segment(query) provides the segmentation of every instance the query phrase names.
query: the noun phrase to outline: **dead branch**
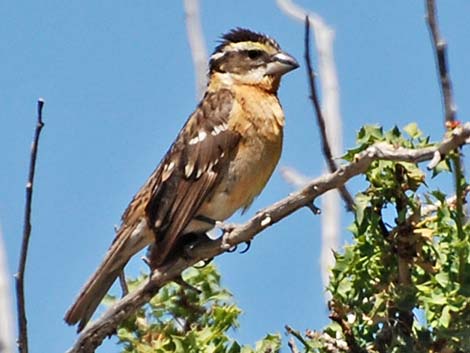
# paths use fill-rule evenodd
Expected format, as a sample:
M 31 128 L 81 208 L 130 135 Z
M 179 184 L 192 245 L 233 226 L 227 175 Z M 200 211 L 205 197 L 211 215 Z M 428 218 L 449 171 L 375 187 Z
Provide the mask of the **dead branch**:
M 439 74 L 439 79 L 445 114 L 445 125 L 447 129 L 452 129 L 456 123 L 456 108 L 454 102 L 452 85 L 448 68 L 447 57 L 447 44 L 440 34 L 437 18 L 435 0 L 426 0 L 426 17 L 431 39 L 435 53 L 437 67 Z M 463 230 L 464 212 L 463 208 L 465 193 L 465 175 L 462 158 L 459 148 L 456 148 L 456 154 L 452 159 L 456 200 L 456 215 L 455 220 L 460 241 L 465 241 L 467 236 Z M 464 252 L 460 251 L 460 258 L 459 271 L 461 279 L 463 281 L 464 263 L 466 262 Z
M 314 42 L 318 60 L 318 72 L 319 82 L 322 94 L 321 111 L 325 117 L 324 121 L 326 141 L 333 157 L 342 155 L 342 122 L 340 110 L 340 99 L 338 77 L 334 57 L 333 43 L 335 34 L 334 30 L 317 14 L 303 8 L 291 0 L 277 0 L 278 7 L 288 16 L 299 22 L 304 23 L 307 15 L 313 31 Z M 333 190 L 322 197 L 321 204 L 321 227 L 322 245 L 320 261 L 322 280 L 325 287 L 329 285 L 330 271 L 335 261 L 333 253 L 338 248 L 341 235 L 340 226 L 341 211 L 340 202 L 337 191 Z M 327 303 L 331 298 L 329 292 L 325 292 L 324 298 Z
M 34 138 L 31 149 L 28 180 L 26 186 L 26 197 L 24 219 L 23 233 L 20 257 L 17 274 L 15 275 L 16 281 L 17 302 L 18 320 L 18 329 L 19 335 L 17 343 L 20 353 L 28 353 L 28 347 L 27 320 L 26 312 L 24 290 L 24 277 L 30 237 L 31 231 L 31 220 L 32 200 L 34 180 L 37 157 L 39 139 L 41 131 L 44 125 L 42 118 L 42 110 L 44 105 L 44 101 L 41 97 L 37 103 L 37 121 Z
M 320 104 L 316 88 L 315 79 L 315 74 L 311 60 L 310 49 L 310 21 L 308 16 L 306 16 L 305 23 L 305 59 L 307 70 L 307 74 L 310 91 L 310 98 L 312 101 L 316 114 L 317 121 L 320 131 L 323 154 L 326 160 L 330 172 L 333 172 L 337 170 L 337 166 L 334 160 L 327 134 L 326 124 Z M 354 206 L 354 201 L 351 195 L 344 185 L 338 188 L 338 189 L 348 211 L 352 211 Z
M 436 63 L 439 74 L 439 80 L 443 99 L 445 114 L 445 121 L 450 123 L 455 121 L 456 109 L 454 102 L 453 95 L 452 84 L 448 68 L 447 59 L 447 44 L 440 34 L 436 13 L 435 0 L 426 0 L 426 18 L 436 58 Z
M 442 155 L 470 141 L 470 122 L 455 129 L 438 145 L 414 150 L 390 145 L 386 143 L 379 143 L 371 146 L 357 155 L 354 161 L 338 168 L 335 172 L 324 175 L 309 182 L 305 187 L 268 207 L 259 211 L 246 223 L 236 226 L 217 240 L 197 243 L 187 249 L 191 255 L 191 260 L 186 257 L 177 258 L 163 268 L 154 271 L 151 275 L 149 281 L 117 302 L 111 307 L 97 321 L 90 323 L 80 335 L 69 353 L 84 353 L 93 352 L 101 343 L 105 337 L 113 335 L 119 324 L 152 298 L 164 284 L 180 276 L 181 272 L 199 261 L 217 256 L 225 252 L 234 246 L 251 240 L 265 229 L 285 218 L 294 212 L 312 203 L 314 199 L 328 191 L 345 184 L 349 179 L 366 171 L 372 162 L 379 159 L 415 163 L 431 160 L 437 151 Z

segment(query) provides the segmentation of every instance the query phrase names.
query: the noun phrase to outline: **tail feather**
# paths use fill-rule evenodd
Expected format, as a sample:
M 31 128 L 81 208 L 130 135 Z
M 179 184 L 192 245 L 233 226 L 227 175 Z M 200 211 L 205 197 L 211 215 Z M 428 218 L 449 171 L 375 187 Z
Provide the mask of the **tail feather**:
M 125 226 L 120 229 L 113 243 L 107 252 L 102 262 L 96 271 L 87 282 L 80 292 L 74 304 L 70 307 L 65 316 L 65 320 L 69 325 L 79 324 L 77 330 L 79 332 L 83 329 L 108 291 L 131 257 L 153 241 L 152 233 L 149 229 L 145 220 L 141 220 L 140 222 L 132 226 Z

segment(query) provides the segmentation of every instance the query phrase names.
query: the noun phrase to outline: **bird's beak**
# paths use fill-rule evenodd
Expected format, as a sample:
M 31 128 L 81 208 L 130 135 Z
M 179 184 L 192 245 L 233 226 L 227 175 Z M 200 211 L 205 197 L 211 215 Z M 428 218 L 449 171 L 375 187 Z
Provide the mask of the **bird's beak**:
M 267 75 L 282 75 L 299 67 L 298 63 L 293 57 L 288 54 L 284 52 L 279 52 L 272 56 L 270 61 L 267 66 Z

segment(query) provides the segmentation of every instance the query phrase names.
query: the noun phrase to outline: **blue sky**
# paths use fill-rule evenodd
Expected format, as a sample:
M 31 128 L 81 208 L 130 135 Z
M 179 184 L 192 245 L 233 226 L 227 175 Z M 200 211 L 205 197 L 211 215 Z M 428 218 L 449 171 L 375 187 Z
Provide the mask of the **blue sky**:
M 0 218 L 12 272 L 16 269 L 21 238 L 25 185 L 37 98 L 45 98 L 44 120 L 46 124 L 41 138 L 33 207 L 33 228 L 27 271 L 27 302 L 31 352 L 63 352 L 74 342 L 75 330 L 63 324 L 62 317 L 82 285 L 98 264 L 113 237 L 113 228 L 129 201 L 154 168 L 197 103 L 195 99 L 193 69 L 186 33 L 182 1 L 60 1 L 45 1 L 1 2 L 0 43 L 0 166 Z M 336 30 L 335 53 L 340 85 L 345 147 L 353 147 L 356 131 L 365 123 L 379 123 L 389 128 L 415 121 L 436 141 L 442 137 L 442 110 L 432 51 L 424 18 L 423 2 L 406 0 L 382 2 L 372 0 L 340 2 L 319 0 L 298 2 L 322 16 Z M 327 321 L 318 262 L 320 245 L 320 219 L 307 210 L 302 210 L 256 237 L 248 254 L 226 254 L 216 259 L 223 276 L 223 283 L 234 293 L 236 301 L 244 311 L 236 337 L 243 343 L 252 343 L 269 332 L 282 332 L 286 323 L 297 329 L 320 329 Z M 234 27 L 240 26 L 267 33 L 277 39 L 283 48 L 298 59 L 302 67 L 286 76 L 279 94 L 286 113 L 285 147 L 280 165 L 291 166 L 310 176 L 320 176 L 323 164 L 312 108 L 309 102 L 303 57 L 303 26 L 282 15 L 274 1 L 226 1 L 202 0 L 202 22 L 208 50 L 212 51 L 220 34 Z M 463 121 L 470 112 L 468 69 L 470 22 L 470 2 L 463 0 L 438 3 L 442 33 L 449 43 L 449 57 L 459 117 Z M 263 193 L 245 215 L 234 217 L 233 222 L 245 220 L 258 209 L 286 196 L 291 190 L 277 170 Z M 147 267 L 137 260 L 127 272 L 135 274 Z M 111 341 L 101 351 L 118 352 Z M 363 186 L 360 178 L 350 184 L 357 191 Z M 344 230 L 352 219 L 345 214 L 342 223 Z

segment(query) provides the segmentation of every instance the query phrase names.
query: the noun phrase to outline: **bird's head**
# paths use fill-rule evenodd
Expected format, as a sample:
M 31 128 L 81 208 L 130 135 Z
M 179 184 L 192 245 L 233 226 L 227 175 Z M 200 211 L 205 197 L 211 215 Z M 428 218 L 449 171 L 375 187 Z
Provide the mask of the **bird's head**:
M 255 85 L 268 90 L 277 90 L 281 76 L 292 70 L 296 69 L 299 65 L 293 57 L 281 50 L 279 44 L 273 39 L 265 35 L 241 28 L 237 28 L 223 35 L 221 42 L 216 48 L 210 59 L 209 66 L 209 74 L 211 78 L 216 78 L 220 83 L 228 85 L 234 84 Z

